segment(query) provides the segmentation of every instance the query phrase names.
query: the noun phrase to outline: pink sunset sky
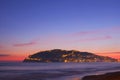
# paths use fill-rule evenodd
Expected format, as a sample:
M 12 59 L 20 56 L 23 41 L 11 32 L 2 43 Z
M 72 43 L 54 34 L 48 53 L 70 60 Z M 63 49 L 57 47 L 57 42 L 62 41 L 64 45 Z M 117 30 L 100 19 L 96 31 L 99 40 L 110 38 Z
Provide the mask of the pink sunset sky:
M 85 51 L 94 53 L 98 55 L 107 56 L 112 57 L 118 59 L 120 58 L 120 54 L 119 49 L 120 45 L 118 45 L 119 43 L 120 38 L 119 37 L 115 35 L 116 34 L 119 34 L 120 29 L 117 28 L 119 27 L 112 27 L 108 29 L 92 31 L 93 30 L 87 31 L 83 31 L 70 34 L 60 35 L 56 35 L 58 34 L 48 36 L 43 38 L 38 37 L 30 40 L 24 41 L 22 41 L 15 39 L 13 43 L 12 41 L 9 43 L 1 43 L 0 50 L 1 53 L 6 53 L 4 54 L 0 54 L 0 60 L 3 61 L 8 61 L 6 60 L 15 61 L 21 61 L 26 57 L 31 54 L 33 54 L 37 52 L 46 50 L 55 49 L 75 50 L 81 51 Z M 109 33 L 108 35 L 104 35 L 107 33 Z M 113 34 L 114 32 L 114 35 Z
M 98 55 L 107 56 L 112 57 L 118 59 L 120 58 L 120 4 L 119 6 L 120 0 L 110 0 L 108 3 L 108 0 L 55 0 L 1 0 L 0 3 L 0 16 L 0 61 L 21 61 L 26 57 L 31 54 L 41 51 L 54 49 L 73 50 L 84 51 L 94 53 Z

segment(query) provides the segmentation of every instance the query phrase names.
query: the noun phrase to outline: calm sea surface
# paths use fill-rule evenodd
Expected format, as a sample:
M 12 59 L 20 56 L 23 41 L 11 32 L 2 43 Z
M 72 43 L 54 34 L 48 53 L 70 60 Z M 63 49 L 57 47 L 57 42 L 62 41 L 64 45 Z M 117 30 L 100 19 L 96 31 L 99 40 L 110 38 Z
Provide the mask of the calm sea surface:
M 96 74 L 94 75 L 105 73 L 107 72 L 120 71 L 120 63 L 105 63 L 101 62 L 93 63 L 30 63 L 14 62 L 0 62 L 0 80 L 80 80 L 80 78 L 86 75 Z

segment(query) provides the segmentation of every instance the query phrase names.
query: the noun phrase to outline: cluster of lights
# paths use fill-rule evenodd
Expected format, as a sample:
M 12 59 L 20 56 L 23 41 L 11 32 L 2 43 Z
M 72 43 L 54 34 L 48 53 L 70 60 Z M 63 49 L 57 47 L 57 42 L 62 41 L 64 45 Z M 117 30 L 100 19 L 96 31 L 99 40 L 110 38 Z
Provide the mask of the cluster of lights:
M 52 58 L 51 56 L 51 59 L 47 59 L 37 58 L 31 58 L 31 56 L 29 56 L 26 60 L 38 61 L 51 62 L 52 62 L 52 60 L 60 62 L 66 62 L 64 63 L 71 62 L 114 62 L 114 60 L 110 59 L 107 57 L 102 57 L 91 55 L 86 55 L 82 56 L 81 54 L 74 54 L 74 51 L 72 51 L 72 52 L 68 54 L 64 54 L 59 58 Z M 118 60 L 119 61 L 120 63 L 120 60 Z
M 25 60 L 32 60 L 39 61 L 43 59 L 39 58 L 29 58 L 29 57 Z

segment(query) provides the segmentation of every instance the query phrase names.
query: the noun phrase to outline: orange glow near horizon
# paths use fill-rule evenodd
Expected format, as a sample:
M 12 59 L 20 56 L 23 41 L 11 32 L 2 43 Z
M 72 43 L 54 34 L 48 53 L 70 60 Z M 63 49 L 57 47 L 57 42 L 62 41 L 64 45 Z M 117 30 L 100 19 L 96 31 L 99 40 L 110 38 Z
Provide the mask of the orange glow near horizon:
M 99 55 L 99 53 L 96 55 L 106 56 L 117 59 L 120 59 L 120 54 L 116 53 L 111 53 L 113 54 L 109 53 L 100 53 Z
M 102 52 L 96 52 L 97 55 L 106 56 L 117 59 L 120 59 L 120 54 L 119 50 L 115 50 L 118 51 L 119 52 L 114 52 L 116 51 L 114 50 L 110 52 L 107 52 L 108 51 L 110 50 L 106 50 L 106 52 Z
M 25 54 L 19 55 L 15 54 L 14 56 L 13 54 L 9 56 L 2 56 L 0 57 L 0 61 L 22 61 L 29 55 L 31 54 Z M 116 59 L 120 59 L 120 54 L 118 53 L 97 53 L 97 55 L 104 56 L 106 56 L 111 57 Z M 33 54 L 37 52 L 33 51 L 30 53 Z
M 1 56 L 0 57 L 0 61 L 22 61 L 31 54 L 37 53 L 35 52 L 37 51 L 27 50 L 27 47 L 26 50 L 15 50 L 15 48 L 12 52 L 12 50 L 0 50 L 0 53 L 4 53 L 8 54 L 4 56 L 5 55 Z
M 20 61 L 24 60 L 25 56 L 8 56 L 4 57 L 0 57 L 0 61 Z
M 0 53 L 7 54 L 9 55 L 7 56 L 0 56 L 0 61 L 23 61 L 27 56 L 28 58 L 28 55 L 34 54 L 34 53 L 42 51 L 54 49 L 55 46 L 57 48 L 55 49 L 70 50 L 75 50 L 83 52 L 90 52 L 98 55 L 111 57 L 113 58 L 120 59 L 120 57 L 119 48 L 118 50 L 119 46 L 114 47 L 114 46 L 111 45 L 110 47 L 102 45 L 98 44 L 100 43 L 95 42 L 94 46 L 93 43 L 91 42 L 81 43 L 82 46 L 77 45 L 74 43 L 75 44 L 70 43 L 71 45 L 70 47 L 69 44 L 67 45 L 64 43 L 53 42 L 55 43 L 53 44 L 52 45 L 53 41 L 52 43 L 48 42 L 49 43 L 45 45 L 47 45 L 46 47 L 42 46 L 41 47 L 39 43 L 36 45 L 30 46 L 26 45 L 28 46 L 23 46 L 17 47 L 19 46 L 15 47 L 17 46 L 13 47 L 15 46 L 9 47 L 9 46 L 1 48 L 0 51 Z M 111 52 L 106 52 L 109 51 Z M 92 44 L 93 46 L 91 46 Z

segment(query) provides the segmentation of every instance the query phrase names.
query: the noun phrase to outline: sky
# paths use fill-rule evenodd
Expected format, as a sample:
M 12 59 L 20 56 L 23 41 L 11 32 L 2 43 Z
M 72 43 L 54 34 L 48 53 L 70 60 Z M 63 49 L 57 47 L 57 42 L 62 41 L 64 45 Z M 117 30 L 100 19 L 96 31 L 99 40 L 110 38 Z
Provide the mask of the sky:
M 120 58 L 120 4 L 120 0 L 0 0 L 0 61 L 21 61 L 26 57 L 31 54 L 41 51 L 55 49 L 74 50 L 90 52 L 97 54 L 97 55 L 108 56 L 115 58 Z

